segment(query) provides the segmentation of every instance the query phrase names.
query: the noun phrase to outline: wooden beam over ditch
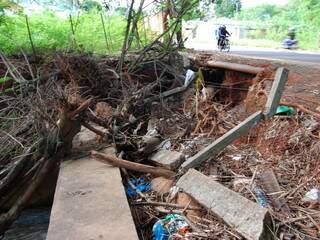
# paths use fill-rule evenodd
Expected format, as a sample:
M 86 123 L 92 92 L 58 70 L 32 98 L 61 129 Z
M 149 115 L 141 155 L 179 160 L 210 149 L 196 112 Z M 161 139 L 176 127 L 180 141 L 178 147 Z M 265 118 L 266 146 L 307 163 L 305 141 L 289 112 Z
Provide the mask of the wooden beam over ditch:
M 208 61 L 207 64 L 208 67 L 219 68 L 221 68 L 229 70 L 241 72 L 250 74 L 255 75 L 264 70 L 264 68 L 258 67 L 254 67 L 249 65 L 233 63 L 228 62 L 214 61 Z

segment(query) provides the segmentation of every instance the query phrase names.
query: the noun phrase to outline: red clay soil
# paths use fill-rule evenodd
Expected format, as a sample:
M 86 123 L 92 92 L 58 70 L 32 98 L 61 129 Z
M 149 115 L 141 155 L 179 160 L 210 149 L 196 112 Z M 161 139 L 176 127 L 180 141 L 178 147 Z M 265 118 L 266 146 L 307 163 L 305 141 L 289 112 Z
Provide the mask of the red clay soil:
M 282 100 L 300 104 L 313 111 L 318 111 L 316 110 L 320 105 L 320 65 L 316 64 L 304 63 L 289 62 L 276 60 L 258 59 L 237 56 L 229 54 L 219 53 L 211 53 L 209 54 L 205 52 L 192 52 L 191 55 L 197 60 L 202 63 L 204 63 L 210 60 L 216 60 L 244 64 L 266 68 L 265 78 L 271 78 L 272 81 L 273 76 L 267 73 L 273 72 L 273 74 L 278 67 L 284 67 L 288 68 L 290 72 L 289 77 L 284 94 L 283 95 Z

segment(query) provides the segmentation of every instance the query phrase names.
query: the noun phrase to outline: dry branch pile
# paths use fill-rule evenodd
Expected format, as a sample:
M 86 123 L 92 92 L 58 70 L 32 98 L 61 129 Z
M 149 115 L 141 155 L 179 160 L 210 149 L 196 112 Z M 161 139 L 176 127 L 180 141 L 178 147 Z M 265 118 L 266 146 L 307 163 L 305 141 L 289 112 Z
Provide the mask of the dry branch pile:
M 162 148 L 179 151 L 187 156 L 191 156 L 238 124 L 244 116 L 248 116 L 252 108 L 260 108 L 251 101 L 265 103 L 265 93 L 269 91 L 267 81 L 268 74 L 253 79 L 247 79 L 245 84 L 239 84 L 240 80 L 236 76 L 227 75 L 228 79 L 225 85 L 207 80 L 202 91 L 183 88 L 185 71 L 177 64 L 179 57 L 175 53 L 158 55 L 152 59 L 154 48 L 149 48 L 140 55 L 127 57 L 122 60 L 110 57 L 99 58 L 91 55 L 61 54 L 44 57 L 31 65 L 24 56 L 18 56 L 9 60 L 3 56 L 0 65 L 0 73 L 12 77 L 15 83 L 14 92 L 1 95 L 0 106 L 1 123 L 0 128 L 0 208 L 3 213 L 0 217 L 0 233 L 4 231 L 27 205 L 45 180 L 56 171 L 59 164 L 72 151 L 72 140 L 83 126 L 98 135 L 97 147 L 107 143 L 116 147 L 119 157 L 108 158 L 96 152 L 91 154 L 99 160 L 128 170 L 122 169 L 126 187 L 135 188 L 129 179 L 143 177 L 152 183 L 152 190 L 145 193 L 136 190 L 137 195 L 129 198 L 141 239 L 151 239 L 152 224 L 167 214 L 175 212 L 185 216 L 192 230 L 183 238 L 175 235 L 176 239 L 241 239 L 240 235 L 212 213 L 207 211 L 183 192 L 173 192 L 176 172 L 171 170 L 143 165 L 154 151 Z M 303 111 L 295 116 L 279 116 L 271 120 L 262 122 L 247 135 L 241 138 L 222 152 L 200 166 L 202 172 L 242 195 L 254 201 L 260 201 L 255 192 L 257 186 L 265 192 L 268 207 L 274 218 L 275 224 L 273 231 L 278 239 L 319 239 L 319 204 L 306 205 L 301 199 L 308 190 L 319 187 L 319 134 L 320 128 L 318 119 L 307 114 Z M 267 194 L 274 189 L 280 190 L 277 196 Z M 266 173 L 266 169 L 272 169 L 272 173 Z M 239 92 L 239 96 L 228 96 Z M 174 89 L 178 92 L 169 92 Z

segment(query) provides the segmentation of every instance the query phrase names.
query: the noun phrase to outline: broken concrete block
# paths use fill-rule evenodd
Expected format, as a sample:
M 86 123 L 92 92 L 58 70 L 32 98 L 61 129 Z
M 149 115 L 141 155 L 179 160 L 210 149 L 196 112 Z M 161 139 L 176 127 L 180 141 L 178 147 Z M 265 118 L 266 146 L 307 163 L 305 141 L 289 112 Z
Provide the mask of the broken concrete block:
M 162 167 L 166 168 L 170 170 L 174 170 L 180 166 L 185 157 L 182 153 L 179 152 L 162 149 L 160 149 L 155 153 L 150 156 L 149 159 L 151 161 L 155 164 Z
M 91 147 L 96 145 L 98 141 L 98 137 L 95 133 L 91 131 L 86 128 L 82 127 L 80 132 L 74 137 L 73 142 L 73 148 L 91 148 Z M 97 129 L 103 132 L 107 131 L 102 127 L 98 126 L 97 126 L 93 126 Z
M 210 210 L 232 227 L 240 234 L 247 239 L 252 240 L 272 239 L 272 235 L 269 229 L 271 229 L 271 219 L 270 215 L 266 209 L 240 195 L 197 171 L 191 168 L 187 173 L 180 178 L 176 185 L 181 188 L 190 195 L 202 205 Z
M 165 194 L 169 193 L 169 192 L 171 188 L 174 184 L 174 181 L 172 179 L 168 179 L 163 177 L 155 177 L 151 182 L 151 189 L 157 192 L 159 193 L 157 194 Z

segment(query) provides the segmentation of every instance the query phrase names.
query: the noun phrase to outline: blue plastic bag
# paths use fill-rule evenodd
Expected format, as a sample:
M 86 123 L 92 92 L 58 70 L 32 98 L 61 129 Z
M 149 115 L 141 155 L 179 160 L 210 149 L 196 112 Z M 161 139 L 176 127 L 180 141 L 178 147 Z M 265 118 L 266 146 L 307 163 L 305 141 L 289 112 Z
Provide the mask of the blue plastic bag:
M 169 236 L 169 235 L 168 231 L 164 228 L 164 225 L 163 220 L 158 220 L 154 225 L 152 230 L 153 232 L 153 240 L 168 240 Z
M 144 192 L 148 191 L 151 187 L 150 183 L 145 182 L 145 179 L 143 178 L 139 178 L 137 179 L 130 179 L 130 181 L 136 188 L 138 190 L 142 192 Z M 136 191 L 129 185 L 128 184 L 127 190 L 127 194 L 131 197 L 133 197 L 137 195 Z

